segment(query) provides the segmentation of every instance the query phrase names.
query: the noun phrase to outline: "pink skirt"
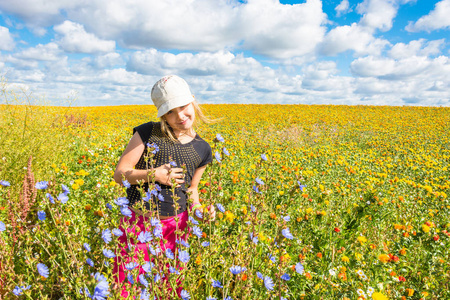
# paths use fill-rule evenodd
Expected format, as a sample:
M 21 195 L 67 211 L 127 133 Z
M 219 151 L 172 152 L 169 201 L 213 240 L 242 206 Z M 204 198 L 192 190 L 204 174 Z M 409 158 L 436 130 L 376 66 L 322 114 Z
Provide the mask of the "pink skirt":
M 145 261 L 149 262 L 153 260 L 149 254 L 148 244 L 142 243 L 138 240 L 130 237 L 130 236 L 135 237 L 142 231 L 149 231 L 153 233 L 151 226 L 144 228 L 144 217 L 137 215 L 132 210 L 132 215 L 130 218 L 124 217 L 120 220 L 120 224 L 119 228 L 122 232 L 122 236 L 118 238 L 119 244 L 119 248 L 116 254 L 114 269 L 114 279 L 117 284 L 122 287 L 122 291 L 121 295 L 124 299 L 128 296 L 127 287 L 131 284 L 126 280 L 128 272 L 124 265 L 133 261 L 138 262 L 138 257 L 143 256 Z M 187 227 L 188 215 L 188 211 L 187 210 L 177 216 L 179 221 L 177 222 L 174 217 L 166 219 L 160 221 L 162 228 L 162 235 L 163 237 L 160 242 L 160 249 L 162 253 L 168 248 L 172 250 L 172 253 L 175 253 L 176 243 L 176 239 L 180 239 L 187 240 L 188 235 L 184 233 L 184 234 L 178 237 L 175 233 L 178 224 L 178 230 L 183 231 Z M 127 236 L 131 247 L 134 251 L 128 253 Z M 145 272 L 140 264 L 139 275 L 146 273 Z M 150 220 L 147 216 L 145 219 L 147 224 L 150 224 Z M 138 277 L 133 279 L 135 283 L 139 281 Z M 167 242 L 163 243 L 163 239 Z M 118 258 L 120 254 L 122 258 Z M 126 226 L 129 229 L 125 230 Z M 153 247 L 155 248 L 154 242 Z

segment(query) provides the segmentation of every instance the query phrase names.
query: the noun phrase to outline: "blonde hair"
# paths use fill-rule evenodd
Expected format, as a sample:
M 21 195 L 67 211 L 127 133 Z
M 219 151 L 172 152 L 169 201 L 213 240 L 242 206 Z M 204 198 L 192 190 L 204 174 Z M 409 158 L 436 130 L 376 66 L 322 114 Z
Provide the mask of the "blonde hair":
M 189 129 L 188 135 L 195 137 L 195 134 L 194 127 L 196 127 L 201 123 L 208 123 L 206 124 L 213 122 L 209 118 L 205 116 L 196 100 L 190 103 L 194 106 L 195 117 L 193 126 Z M 164 115 L 160 117 L 161 131 L 171 140 L 175 142 L 179 142 L 177 138 L 175 136 L 172 129 L 171 128 L 166 121 Z

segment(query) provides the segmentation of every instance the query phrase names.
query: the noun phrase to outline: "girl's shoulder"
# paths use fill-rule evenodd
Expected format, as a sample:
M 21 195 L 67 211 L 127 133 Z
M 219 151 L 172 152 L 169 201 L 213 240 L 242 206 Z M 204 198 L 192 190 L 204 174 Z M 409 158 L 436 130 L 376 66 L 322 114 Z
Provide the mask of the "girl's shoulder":
M 146 143 L 149 139 L 152 134 L 154 134 L 154 130 L 159 131 L 160 127 L 160 123 L 158 122 L 154 122 L 150 121 L 150 122 L 145 123 L 133 128 L 133 136 L 137 131 L 140 136 L 143 142 Z

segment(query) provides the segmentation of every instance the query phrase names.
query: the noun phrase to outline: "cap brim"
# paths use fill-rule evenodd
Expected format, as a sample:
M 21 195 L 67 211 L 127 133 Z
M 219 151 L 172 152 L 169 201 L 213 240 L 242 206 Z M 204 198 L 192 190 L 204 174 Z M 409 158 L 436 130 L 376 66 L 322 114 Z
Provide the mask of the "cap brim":
M 189 97 L 182 96 L 175 98 L 174 98 L 167 102 L 163 104 L 159 107 L 157 117 L 159 118 L 161 117 L 171 110 L 175 108 L 183 106 L 188 104 L 194 101 L 194 97 L 193 96 Z

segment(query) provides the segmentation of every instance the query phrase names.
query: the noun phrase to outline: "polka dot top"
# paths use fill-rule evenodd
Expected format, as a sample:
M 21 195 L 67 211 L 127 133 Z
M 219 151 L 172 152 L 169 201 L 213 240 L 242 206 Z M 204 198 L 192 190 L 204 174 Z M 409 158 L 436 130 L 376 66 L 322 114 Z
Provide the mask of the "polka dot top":
M 197 134 L 191 142 L 184 144 L 178 143 L 169 139 L 161 130 L 161 126 L 159 122 L 149 122 L 133 128 L 133 134 L 137 131 L 145 145 L 144 151 L 134 169 L 146 169 L 151 167 L 146 158 L 155 148 L 149 148 L 148 145 L 155 143 L 159 149 L 154 155 L 153 159 L 155 168 L 168 163 L 175 162 L 177 167 L 181 167 L 185 165 L 186 172 L 183 185 L 175 189 L 175 193 L 179 198 L 177 201 L 178 205 L 178 209 L 175 214 L 175 205 L 173 200 L 171 187 L 163 184 L 159 184 L 161 190 L 151 196 L 152 207 L 151 209 L 149 201 L 144 201 L 147 210 L 154 210 L 158 209 L 160 215 L 165 216 L 172 216 L 184 212 L 187 208 L 187 187 L 189 187 L 193 176 L 196 169 L 212 162 L 212 153 L 210 145 Z M 131 206 L 143 198 L 149 200 L 146 196 L 142 197 L 137 185 L 132 185 L 127 191 L 127 197 Z M 149 188 L 148 183 L 144 183 L 142 187 L 146 193 Z

